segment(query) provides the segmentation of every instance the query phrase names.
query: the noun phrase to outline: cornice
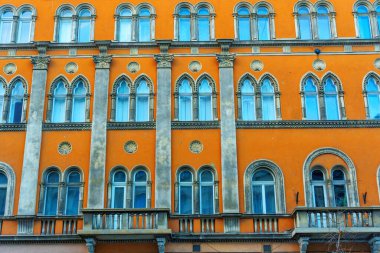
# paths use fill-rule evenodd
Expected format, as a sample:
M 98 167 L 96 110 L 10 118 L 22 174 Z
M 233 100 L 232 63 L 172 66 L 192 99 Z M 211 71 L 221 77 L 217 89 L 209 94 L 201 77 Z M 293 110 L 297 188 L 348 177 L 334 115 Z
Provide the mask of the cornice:
M 148 121 L 150 122 L 108 122 L 107 125 L 107 130 L 142 130 L 155 129 L 156 127 L 156 122 L 152 121 Z
M 286 129 L 309 128 L 320 128 L 324 129 L 337 128 L 380 128 L 380 120 L 321 120 L 317 121 L 299 120 L 281 120 L 277 121 L 237 121 L 235 126 L 239 129 L 266 129 L 271 128 L 275 129 L 282 128 Z
M 220 127 L 220 122 L 218 121 L 172 121 L 171 125 L 172 129 L 219 129 Z
M 45 131 L 86 131 L 91 130 L 92 124 L 91 122 L 86 122 L 82 123 L 43 123 L 42 130 Z
M 26 123 L 1 123 L 0 126 L 0 132 L 13 131 L 26 131 Z

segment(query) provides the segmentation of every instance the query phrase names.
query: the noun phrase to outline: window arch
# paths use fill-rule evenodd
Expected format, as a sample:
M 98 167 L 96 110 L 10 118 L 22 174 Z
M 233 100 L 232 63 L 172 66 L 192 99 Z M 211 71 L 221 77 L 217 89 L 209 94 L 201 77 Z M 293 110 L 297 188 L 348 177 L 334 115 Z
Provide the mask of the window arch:
M 260 91 L 259 102 L 257 105 L 259 113 L 261 112 L 258 116 L 260 120 L 277 120 L 281 119 L 280 103 L 279 96 L 280 94 L 278 88 L 277 82 L 274 78 L 267 74 L 260 79 L 259 86 Z
M 61 195 L 65 196 L 64 211 L 63 213 L 66 215 L 79 215 L 82 207 L 83 201 L 83 177 L 81 171 L 77 168 L 69 168 L 65 173 L 64 180 L 65 184 L 64 191 Z
M 121 80 L 118 85 L 116 92 L 116 96 L 115 121 L 121 122 L 125 121 L 129 121 L 130 101 L 130 87 L 127 82 L 126 80 Z
M 150 208 L 150 188 L 149 175 L 147 171 L 142 168 L 138 168 L 133 171 L 132 175 L 133 185 L 133 191 L 132 202 L 133 208 Z
M 199 181 L 200 187 L 199 191 L 200 195 L 200 202 L 199 200 L 200 206 L 200 214 L 212 214 L 216 213 L 215 202 L 215 183 L 214 174 L 212 170 L 205 168 L 199 171 Z
M 56 86 L 53 93 L 52 115 L 52 122 L 57 123 L 66 121 L 66 107 L 67 101 L 66 103 L 67 93 L 67 89 L 63 81 L 59 81 Z
M 74 37 L 73 33 L 74 29 L 74 24 L 73 20 L 74 12 L 75 11 L 70 8 L 63 8 L 58 14 L 58 18 L 57 16 L 58 22 L 58 34 L 57 41 L 61 43 L 71 42 L 74 41 Z
M 202 7 L 197 10 L 197 27 L 198 35 L 197 37 L 199 41 L 209 41 L 210 39 L 210 13 L 207 7 Z
M 197 92 L 196 103 L 197 107 L 196 114 L 196 120 L 203 121 L 211 121 L 217 119 L 216 102 L 216 97 L 215 84 L 213 80 L 207 75 L 201 75 L 198 79 L 196 84 Z
M 9 88 L 10 92 L 9 104 L 8 117 L 7 122 L 10 123 L 21 123 L 25 122 L 26 116 L 26 100 L 27 96 L 26 87 L 25 83 L 23 83 L 23 80 L 17 78 L 13 81 L 12 81 Z
M 1 11 L 0 30 L 1 38 L 0 42 L 3 43 L 9 43 L 14 42 L 14 36 L 13 32 L 15 24 L 14 19 L 14 9 L 13 7 L 9 7 L 7 8 L 3 8 L 2 13 Z
M 71 122 L 86 122 L 86 119 L 90 117 L 87 114 L 89 110 L 87 109 L 89 106 L 88 101 L 87 103 L 88 97 L 88 93 L 87 88 L 84 82 L 84 81 L 79 79 L 73 84 L 72 99 Z
M 119 168 L 112 172 L 111 177 L 112 177 L 111 182 L 112 186 L 111 201 L 111 207 L 114 208 L 126 208 L 127 194 L 127 174 L 124 169 L 120 168 Z
M 19 43 L 28 43 L 32 41 L 33 41 L 34 35 L 35 22 L 36 18 L 35 11 L 31 6 L 23 6 L 19 8 L 18 13 L 18 17 L 19 17 L 17 25 L 17 35 L 16 42 Z
M 309 120 L 320 120 L 319 102 L 318 87 L 319 89 L 318 80 L 312 76 L 307 76 L 304 80 L 302 86 L 301 94 L 302 98 L 303 110 L 304 119 Z
M 380 119 L 380 86 L 379 88 L 380 82 L 380 78 L 377 74 L 373 73 L 371 73 L 364 79 L 363 92 L 365 101 L 366 113 L 368 119 Z
M 58 214 L 58 205 L 60 193 L 59 185 L 61 180 L 61 174 L 59 170 L 53 168 L 48 170 L 44 173 L 43 181 L 44 179 L 43 184 L 44 190 L 42 191 L 44 195 L 43 200 L 43 215 L 54 216 Z
M 174 97 L 174 110 L 175 120 L 182 121 L 191 121 L 195 120 L 197 114 L 196 110 L 198 106 L 196 104 L 197 97 L 195 91 L 195 83 L 192 77 L 187 74 L 183 74 L 176 82 Z
M 13 212 L 14 199 L 15 181 L 15 174 L 12 168 L 8 165 L 4 163 L 0 162 L 0 217 L 3 216 L 11 216 Z
M 363 2 L 357 2 L 357 3 L 354 8 L 354 14 L 356 22 L 356 34 L 358 38 L 365 39 L 369 39 L 373 37 L 373 34 L 371 16 L 372 6 L 365 1 L 361 1 Z
M 327 195 L 326 188 L 327 184 L 326 177 L 324 172 L 324 168 L 320 166 L 317 166 L 311 170 L 311 182 L 313 201 L 313 206 L 316 207 L 326 207 L 327 205 Z
M 252 200 L 253 208 L 252 206 L 253 213 L 258 214 L 275 213 L 276 211 L 275 187 L 274 179 L 272 174 L 268 170 L 260 169 L 253 174 L 252 181 Z
M 238 89 L 238 93 L 239 115 L 239 119 L 242 120 L 255 120 L 257 115 L 256 110 L 256 92 L 255 92 L 257 84 L 256 80 L 251 76 L 247 74 L 240 79 Z
M 348 206 L 347 191 L 347 184 L 344 169 L 342 166 L 336 166 L 332 171 L 332 176 L 333 196 L 334 206 L 337 207 L 344 207 Z
M 138 30 L 139 38 L 138 36 L 140 42 L 151 41 L 151 22 L 150 17 L 151 19 L 151 14 L 148 8 L 141 8 L 138 13 Z

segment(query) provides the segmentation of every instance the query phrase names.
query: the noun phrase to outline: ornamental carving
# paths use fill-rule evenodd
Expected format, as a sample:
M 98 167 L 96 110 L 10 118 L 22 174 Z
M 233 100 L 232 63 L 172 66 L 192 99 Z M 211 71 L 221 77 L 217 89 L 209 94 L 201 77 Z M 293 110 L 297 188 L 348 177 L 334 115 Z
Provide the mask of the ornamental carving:
M 314 69 L 318 71 L 322 71 L 325 70 L 326 66 L 326 63 L 322 60 L 318 59 L 314 61 L 313 64 L 312 63 Z
M 156 54 L 158 55 L 154 55 L 154 57 L 157 63 L 157 67 L 160 68 L 171 68 L 171 63 L 174 59 L 174 56 L 171 54 Z
M 76 63 L 72 62 L 68 63 L 65 67 L 65 71 L 70 74 L 73 74 L 77 72 L 78 70 L 78 65 Z
M 70 153 L 71 153 L 72 149 L 72 145 L 68 142 L 64 141 L 66 142 L 61 142 L 58 146 L 58 152 L 62 155 L 66 155 Z
M 217 54 L 217 60 L 219 63 L 219 67 L 222 68 L 231 68 L 233 67 L 233 63 L 235 59 L 235 55 L 233 54 Z
M 137 144 L 136 142 L 131 140 L 132 141 L 127 141 L 124 146 L 124 150 L 128 153 L 132 154 L 137 152 Z
M 196 140 L 195 140 L 190 143 L 190 147 L 189 147 L 191 152 L 195 154 L 198 154 L 202 152 L 203 150 L 203 145 L 200 141 Z
M 380 69 L 380 58 L 376 59 L 374 62 L 374 66 L 378 69 Z
M 255 61 L 252 61 L 250 65 L 251 69 L 255 71 L 259 71 L 263 70 L 264 66 L 263 62 L 262 62 L 258 60 L 253 60 Z
M 191 70 L 193 72 L 199 72 L 202 68 L 202 66 L 200 62 L 196 61 L 191 61 L 193 62 L 190 62 L 189 66 L 189 70 Z
M 99 56 L 94 56 L 93 59 L 96 66 L 96 68 L 103 69 L 109 69 L 112 61 L 112 55 L 97 55 Z
M 48 67 L 49 62 L 50 64 L 50 57 L 48 56 L 33 56 L 35 57 L 31 57 L 32 64 L 34 65 L 33 69 L 40 70 L 46 70 Z
M 140 69 L 140 65 L 136 62 L 130 62 L 127 66 L 128 71 L 132 73 L 135 73 L 139 71 Z
M 4 73 L 8 75 L 11 75 L 15 73 L 17 69 L 16 65 L 13 63 L 9 63 L 5 65 L 3 69 Z

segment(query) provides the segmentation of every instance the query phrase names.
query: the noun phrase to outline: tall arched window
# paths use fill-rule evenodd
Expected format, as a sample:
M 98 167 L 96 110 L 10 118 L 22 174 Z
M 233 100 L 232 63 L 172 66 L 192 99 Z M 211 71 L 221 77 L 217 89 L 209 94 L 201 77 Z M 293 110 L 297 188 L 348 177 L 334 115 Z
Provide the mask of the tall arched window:
M 197 20 L 198 34 L 198 40 L 201 41 L 209 41 L 210 39 L 210 13 L 208 9 L 209 8 L 203 7 L 198 10 Z
M 88 9 L 82 9 L 79 13 L 78 28 L 77 41 L 80 42 L 90 42 L 91 40 L 91 29 L 92 31 L 91 23 L 92 23 L 91 19 L 92 19 L 90 10 Z
M 200 173 L 200 213 L 203 214 L 214 214 L 215 210 L 214 203 L 214 176 L 212 172 L 208 170 L 205 170 Z
M 17 81 L 14 86 L 11 92 L 10 102 L 10 106 L 8 118 L 8 123 L 19 123 L 22 121 L 23 115 L 24 100 L 25 90 L 21 81 Z
M 367 7 L 363 5 L 359 5 L 356 10 L 357 14 L 357 24 L 358 34 L 359 38 L 366 39 L 368 39 L 372 37 L 371 26 L 370 15 L 369 11 Z
M 332 173 L 332 180 L 334 200 L 334 205 L 337 207 L 344 207 L 348 206 L 347 197 L 346 179 L 345 174 L 341 169 L 334 169 Z
M 250 12 L 248 8 L 246 7 L 240 7 L 237 12 L 237 17 L 238 27 L 237 25 L 238 32 L 238 36 L 239 40 L 251 40 L 251 25 Z
M 255 214 L 277 213 L 276 212 L 275 186 L 273 175 L 266 170 L 259 170 L 255 172 L 252 178 L 252 202 L 253 206 L 252 209 Z
M 58 205 L 59 187 L 60 177 L 59 173 L 56 171 L 52 171 L 46 174 L 45 183 L 46 190 L 45 188 L 44 205 L 44 215 L 57 215 Z
M 71 171 L 68 175 L 66 179 L 66 193 L 65 214 L 68 215 L 77 215 L 79 214 L 80 204 L 80 198 L 81 180 L 81 176 L 79 172 L 77 171 Z
M 340 118 L 339 99 L 338 95 L 337 86 L 336 86 L 331 78 L 327 78 L 324 84 L 324 93 L 325 107 L 326 119 L 329 120 L 339 120 Z
M 318 90 L 317 86 L 312 78 L 308 77 L 306 81 L 304 87 L 304 99 L 305 115 L 305 119 L 310 120 L 316 120 L 320 119 L 319 109 L 318 96 Z
M 59 13 L 58 35 L 58 42 L 64 43 L 67 42 L 71 42 L 72 40 L 73 26 L 73 14 L 72 10 L 68 9 L 64 9 Z
M 144 170 L 139 170 L 134 174 L 133 187 L 133 207 L 136 208 L 146 208 L 147 206 L 147 174 Z
M 31 41 L 32 20 L 32 11 L 29 10 L 25 10 L 21 12 L 18 23 L 18 30 L 17 39 L 17 43 L 27 43 Z
M 212 102 L 213 104 L 212 97 L 212 88 L 209 82 L 205 77 L 200 83 L 200 85 L 198 89 L 199 95 L 198 93 L 199 105 L 199 120 L 204 121 L 213 120 L 213 107 Z
M 189 9 L 184 7 L 180 9 L 178 15 L 178 22 L 179 22 L 178 26 L 179 32 L 178 30 L 179 41 L 190 41 L 191 39 L 191 13 Z
M 317 20 L 318 38 L 321 39 L 330 39 L 331 37 L 331 29 L 330 22 L 329 11 L 327 7 L 323 6 L 319 6 L 317 9 Z
M 149 121 L 150 115 L 149 116 L 150 106 L 150 102 L 149 104 L 150 96 L 150 90 L 146 80 L 142 80 L 137 84 L 136 93 L 136 121 Z
M 0 216 L 4 216 L 5 212 L 5 210 L 7 202 L 7 196 L 8 180 L 7 176 L 2 172 L 0 172 Z
M 307 40 L 312 39 L 312 35 L 311 22 L 310 10 L 305 6 L 299 6 L 297 10 L 298 27 L 299 37 L 300 39 L 304 39 Z
M 257 8 L 257 24 L 258 40 L 270 40 L 270 16 L 268 8 L 264 6 L 261 6 Z
M 151 23 L 150 16 L 151 14 L 148 8 L 143 8 L 139 10 L 138 17 L 138 21 L 139 41 L 142 42 L 150 41 L 151 39 Z
M 377 29 L 377 33 L 379 37 L 380 35 L 380 4 L 378 4 L 376 8 L 376 13 Z
M 179 94 L 178 92 L 179 98 L 179 111 L 178 120 L 183 121 L 189 121 L 193 120 L 192 110 L 192 102 L 193 104 L 192 97 L 192 88 L 188 79 L 183 79 L 179 87 Z
M 326 192 L 326 186 L 325 177 L 324 173 L 320 170 L 316 169 L 312 171 L 311 176 L 312 195 L 313 197 L 313 206 L 316 207 L 326 207 L 327 205 L 327 200 L 326 202 L 327 197 Z
M 128 42 L 132 41 L 132 11 L 128 8 L 122 8 L 119 13 L 118 26 L 118 41 L 123 42 Z
M 182 214 L 192 214 L 193 212 L 193 175 L 190 171 L 187 170 L 183 171 L 179 174 L 179 213 Z
M 372 119 L 380 119 L 380 92 L 379 85 L 374 77 L 369 77 L 367 83 L 365 87 L 365 93 L 367 98 L 367 102 L 369 118 Z
M 266 77 L 262 83 L 261 89 L 262 107 L 262 119 L 265 120 L 275 120 L 276 118 L 276 114 L 275 95 L 275 91 L 271 81 L 267 78 Z
M 245 79 L 241 87 L 241 119 L 244 120 L 254 120 L 256 119 L 256 115 L 255 110 L 256 112 L 255 103 L 255 94 L 254 87 L 252 83 L 249 79 Z
M 12 42 L 12 38 L 13 20 L 13 12 L 10 10 L 6 10 L 1 14 L 0 31 L 1 38 L 0 42 L 3 43 L 8 43 Z
M 53 98 L 52 113 L 51 121 L 54 123 L 65 122 L 66 118 L 66 104 L 67 90 L 64 83 L 61 80 L 56 86 L 54 90 Z
M 5 84 L 0 82 L 0 124 L 2 121 L 2 115 L 4 110 L 5 94 Z
M 87 90 L 83 82 L 84 81 L 78 81 L 74 86 L 73 92 L 72 113 L 71 121 L 74 122 L 85 122 L 86 120 L 86 96 Z
M 125 172 L 121 170 L 117 170 L 113 175 L 112 180 L 112 188 L 111 207 L 114 208 L 125 208 L 126 206 L 126 193 L 127 177 Z
M 115 120 L 118 122 L 125 122 L 129 121 L 130 101 L 130 89 L 126 81 L 122 80 L 121 82 L 120 80 L 118 87 L 116 91 L 116 116 Z

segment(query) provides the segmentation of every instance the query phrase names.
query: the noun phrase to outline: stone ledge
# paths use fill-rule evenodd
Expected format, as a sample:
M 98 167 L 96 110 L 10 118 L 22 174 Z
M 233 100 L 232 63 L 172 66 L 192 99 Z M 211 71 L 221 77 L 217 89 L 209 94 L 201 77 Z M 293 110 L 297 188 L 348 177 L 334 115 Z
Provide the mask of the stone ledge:
M 155 129 L 156 127 L 156 122 L 152 121 L 147 121 L 149 122 L 108 122 L 107 125 L 107 130 L 134 130 Z
M 92 124 L 91 122 L 86 122 L 84 123 L 44 123 L 42 127 L 42 130 L 45 131 L 82 131 L 91 130 Z
M 13 131 L 26 131 L 26 123 L 1 123 L 0 126 L 0 132 Z
M 219 129 L 220 127 L 220 122 L 218 121 L 172 121 L 171 125 L 172 129 Z
M 299 128 L 360 128 L 380 128 L 380 120 L 320 120 L 316 121 L 300 120 L 281 120 L 277 121 L 237 121 L 236 125 L 238 129 L 264 129 L 271 128 L 275 129 L 282 128 L 286 129 Z

